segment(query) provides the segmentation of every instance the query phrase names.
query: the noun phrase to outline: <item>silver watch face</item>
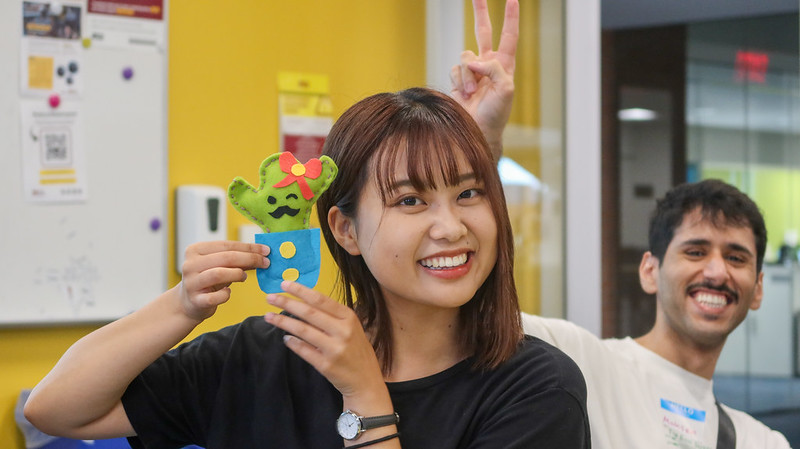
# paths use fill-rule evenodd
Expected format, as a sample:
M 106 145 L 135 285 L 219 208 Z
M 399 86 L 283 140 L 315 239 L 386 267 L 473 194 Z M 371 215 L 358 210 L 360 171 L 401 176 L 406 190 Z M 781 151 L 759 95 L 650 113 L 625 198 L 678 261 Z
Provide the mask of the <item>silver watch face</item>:
M 355 438 L 358 436 L 360 429 L 360 421 L 357 416 L 351 412 L 347 411 L 342 413 L 337 420 L 337 431 L 342 438 L 350 440 Z

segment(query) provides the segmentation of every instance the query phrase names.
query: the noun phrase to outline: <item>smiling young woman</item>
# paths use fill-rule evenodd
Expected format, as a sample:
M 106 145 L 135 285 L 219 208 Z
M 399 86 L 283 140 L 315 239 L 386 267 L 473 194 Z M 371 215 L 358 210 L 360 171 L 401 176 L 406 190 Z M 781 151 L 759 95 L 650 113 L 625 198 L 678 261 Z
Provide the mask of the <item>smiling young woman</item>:
M 320 199 L 317 206 L 321 224 L 327 221 L 328 211 L 335 207 L 344 217 L 351 217 L 361 227 L 356 211 L 362 201 L 370 200 L 387 215 L 399 208 L 391 200 L 403 198 L 403 193 L 432 191 L 433 187 L 449 191 L 446 196 L 454 197 L 480 186 L 478 197 L 461 199 L 460 213 L 472 220 L 483 220 L 486 231 L 471 225 L 472 232 L 494 234 L 497 238 L 480 253 L 486 260 L 478 259 L 483 266 L 472 268 L 473 272 L 486 272 L 485 286 L 477 290 L 476 297 L 460 310 L 461 353 L 475 355 L 478 366 L 490 368 L 508 358 L 514 351 L 522 335 L 513 276 L 513 238 L 500 182 L 487 145 L 475 123 L 466 112 L 446 96 L 426 89 L 410 89 L 398 94 L 381 94 L 362 100 L 358 108 L 350 108 L 336 123 L 347 129 L 358 123 L 370 122 L 370 126 L 357 133 L 342 133 L 332 130 L 326 141 L 326 152 L 339 166 L 359 167 L 359 170 L 340 171 L 336 182 Z M 352 254 L 337 242 L 329 227 L 322 225 L 323 234 L 341 271 L 341 289 L 348 305 L 352 306 L 368 330 L 374 333 L 374 344 L 384 371 L 391 370 L 392 353 L 391 330 L 383 294 L 376 279 L 368 272 L 360 254 Z M 374 170 L 374 190 L 370 187 L 370 170 Z M 402 232 L 405 226 L 395 226 L 390 232 Z M 426 207 L 421 204 L 409 207 L 421 209 Z M 378 225 L 385 216 L 381 215 L 376 218 Z M 485 226 L 487 219 L 497 225 Z M 483 314 L 481 310 L 491 310 L 492 314 Z M 437 256 L 423 253 L 417 257 Z M 477 213 L 484 208 L 488 214 Z M 411 281 L 400 277 L 399 282 Z M 471 244 L 479 244 L 474 237 Z M 461 179 L 468 172 L 470 177 Z

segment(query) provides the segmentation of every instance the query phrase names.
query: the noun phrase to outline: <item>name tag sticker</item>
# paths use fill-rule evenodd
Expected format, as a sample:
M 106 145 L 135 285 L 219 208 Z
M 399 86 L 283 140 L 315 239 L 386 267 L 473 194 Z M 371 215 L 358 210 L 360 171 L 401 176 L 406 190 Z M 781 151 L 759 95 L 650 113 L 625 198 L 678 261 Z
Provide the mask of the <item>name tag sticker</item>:
M 706 419 L 706 411 L 690 407 L 668 400 L 660 398 L 661 417 L 661 421 L 665 434 L 665 438 L 669 446 L 673 447 L 689 449 L 711 449 L 704 440 Z
M 705 422 L 706 415 L 705 411 L 692 408 L 661 398 L 661 408 L 690 419 L 701 422 Z

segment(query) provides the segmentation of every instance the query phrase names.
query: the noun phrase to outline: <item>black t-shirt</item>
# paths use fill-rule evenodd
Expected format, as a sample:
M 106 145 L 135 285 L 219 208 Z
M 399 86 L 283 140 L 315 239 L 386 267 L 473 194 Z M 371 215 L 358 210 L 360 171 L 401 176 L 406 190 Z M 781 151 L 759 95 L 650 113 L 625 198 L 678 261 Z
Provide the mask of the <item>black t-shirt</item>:
M 260 317 L 251 317 L 239 324 L 206 334 L 163 355 L 132 382 L 122 399 L 128 417 L 139 437 L 129 439 L 134 448 L 178 448 L 192 443 L 209 449 L 230 448 L 342 448 L 343 441 L 336 431 L 335 422 L 342 410 L 342 398 L 338 391 L 312 367 L 285 347 L 282 341 L 283 331 L 268 324 Z M 406 449 L 492 448 L 590 448 L 584 379 L 575 363 L 558 349 L 534 337 L 526 336 L 515 355 L 495 370 L 483 372 L 471 369 L 471 360 L 467 359 L 442 372 L 422 379 L 387 384 L 394 406 L 400 417 L 401 444 Z

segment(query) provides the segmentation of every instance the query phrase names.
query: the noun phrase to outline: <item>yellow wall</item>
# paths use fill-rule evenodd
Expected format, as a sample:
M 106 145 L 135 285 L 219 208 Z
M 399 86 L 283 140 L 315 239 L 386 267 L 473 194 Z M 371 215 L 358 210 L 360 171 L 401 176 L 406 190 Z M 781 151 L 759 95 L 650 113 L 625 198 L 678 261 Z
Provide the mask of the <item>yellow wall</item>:
M 425 83 L 425 0 L 353 0 L 334 2 L 311 0 L 276 1 L 241 0 L 232 7 L 220 2 L 173 0 L 170 4 L 168 118 L 170 223 L 169 232 L 173 235 L 172 196 L 176 184 L 201 183 L 225 187 L 237 174 L 253 181 L 263 157 L 278 151 L 277 104 L 276 80 L 278 71 L 310 72 L 329 75 L 335 117 L 357 100 L 375 92 L 396 90 Z M 91 326 L 0 330 L 0 448 L 24 448 L 24 443 L 14 421 L 13 408 L 20 390 L 34 386 L 74 341 L 95 328 Z M 239 321 L 246 316 L 263 313 L 268 309 L 252 275 L 247 284 L 234 287 L 232 300 L 197 331 L 206 331 Z M 331 259 L 324 259 L 319 289 L 328 293 L 335 279 Z M 229 238 L 236 238 L 236 228 L 247 221 L 229 207 Z M 169 282 L 174 285 L 180 277 L 170 269 Z M 174 254 L 170 249 L 168 267 L 174 266 Z

